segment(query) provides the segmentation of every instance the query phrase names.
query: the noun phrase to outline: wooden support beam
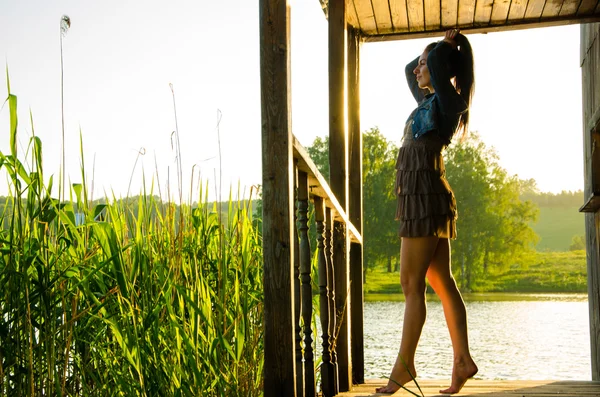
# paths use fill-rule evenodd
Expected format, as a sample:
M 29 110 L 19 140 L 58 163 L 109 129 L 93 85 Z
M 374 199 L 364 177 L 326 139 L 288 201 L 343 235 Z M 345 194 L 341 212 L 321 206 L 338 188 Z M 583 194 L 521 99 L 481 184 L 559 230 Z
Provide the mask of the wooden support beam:
M 359 77 L 360 71 L 360 34 L 358 30 L 350 27 L 348 31 L 348 60 L 347 64 L 348 88 L 348 122 L 349 144 L 349 218 L 362 235 L 362 138 L 360 122 L 360 81 Z M 364 383 L 364 339 L 363 320 L 364 316 L 363 281 L 363 255 L 362 244 L 352 243 L 350 249 L 350 270 L 351 332 L 352 380 L 353 384 Z
M 330 173 L 330 186 L 335 196 L 345 212 L 348 213 L 348 179 L 347 175 L 348 163 L 347 155 L 348 151 L 347 117 L 346 106 L 346 56 L 347 35 L 345 13 L 345 0 L 329 0 L 328 27 L 329 48 L 328 52 L 329 68 L 329 151 Z
M 596 33 L 600 27 L 600 23 L 591 25 L 581 25 L 581 55 L 583 102 L 584 183 L 584 198 L 592 197 L 600 188 L 600 159 L 597 154 L 598 150 L 596 131 L 600 129 L 600 122 L 598 118 L 600 114 L 600 43 L 596 38 Z M 597 209 L 593 212 L 587 212 L 585 216 L 588 288 L 588 293 L 590 337 L 592 380 L 596 381 L 600 380 L 600 224 L 600 213 Z
M 293 213 L 293 171 L 291 121 L 290 34 L 289 7 L 286 0 L 259 0 L 261 103 L 262 131 L 263 195 L 264 335 L 264 397 L 285 396 L 296 396 L 295 373 L 293 271 L 294 236 Z
M 509 21 L 502 25 L 499 25 L 492 14 L 489 24 L 483 25 L 474 24 L 469 26 L 459 25 L 461 32 L 466 34 L 487 33 L 535 28 L 558 26 L 573 24 L 586 24 L 600 21 L 600 15 L 593 15 L 581 17 L 576 17 L 571 15 L 552 18 L 541 21 L 537 20 L 527 20 L 523 19 L 515 21 Z M 405 32 L 401 32 L 389 34 L 374 34 L 362 37 L 363 42 L 374 42 L 404 40 L 410 39 L 443 37 L 445 30 L 457 26 L 448 22 L 455 16 L 452 14 L 446 15 L 444 6 L 442 9 L 442 24 L 439 28 L 426 31 Z M 446 3 L 453 1 L 456 3 L 456 0 L 447 0 Z
M 347 77 L 347 36 L 346 7 L 345 0 L 329 0 L 328 9 L 329 67 L 329 133 L 330 183 L 333 193 L 342 207 L 344 211 L 348 212 L 348 143 L 346 97 Z M 350 341 L 350 320 L 349 277 L 349 236 L 346 223 L 334 222 L 333 235 L 333 259 L 335 279 L 336 316 L 338 320 L 337 337 L 335 343 L 337 356 L 339 387 L 340 392 L 349 391 L 352 385 Z

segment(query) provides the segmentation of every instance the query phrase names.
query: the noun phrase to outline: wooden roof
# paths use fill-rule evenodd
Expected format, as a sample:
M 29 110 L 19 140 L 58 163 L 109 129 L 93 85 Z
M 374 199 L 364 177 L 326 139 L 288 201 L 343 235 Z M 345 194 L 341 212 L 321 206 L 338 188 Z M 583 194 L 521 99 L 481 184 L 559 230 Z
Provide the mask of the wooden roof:
M 347 8 L 347 20 L 349 24 L 360 30 L 365 41 L 379 41 L 430 36 L 448 29 L 457 27 L 466 32 L 484 32 L 591 22 L 600 21 L 600 0 L 594 0 L 345 0 Z M 328 0 L 320 0 L 322 7 L 326 12 Z

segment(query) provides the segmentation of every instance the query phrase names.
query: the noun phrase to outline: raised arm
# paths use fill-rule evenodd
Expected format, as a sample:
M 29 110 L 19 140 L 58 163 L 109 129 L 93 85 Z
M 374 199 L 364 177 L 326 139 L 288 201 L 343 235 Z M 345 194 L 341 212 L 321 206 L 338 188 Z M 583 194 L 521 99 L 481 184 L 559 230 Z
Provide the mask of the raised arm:
M 414 73 L 413 72 L 417 65 L 419 61 L 419 57 L 417 57 L 407 65 L 406 64 L 405 71 L 406 79 L 410 90 L 417 103 L 421 102 L 425 96 L 427 90 L 420 89 Z
M 438 98 L 442 113 L 449 114 L 461 114 L 467 110 L 467 105 L 460 95 L 456 91 L 454 86 L 451 81 L 452 76 L 450 75 L 449 64 L 450 55 L 454 49 L 452 45 L 446 41 L 440 41 L 429 53 L 427 59 L 427 64 L 429 71 L 432 85 Z

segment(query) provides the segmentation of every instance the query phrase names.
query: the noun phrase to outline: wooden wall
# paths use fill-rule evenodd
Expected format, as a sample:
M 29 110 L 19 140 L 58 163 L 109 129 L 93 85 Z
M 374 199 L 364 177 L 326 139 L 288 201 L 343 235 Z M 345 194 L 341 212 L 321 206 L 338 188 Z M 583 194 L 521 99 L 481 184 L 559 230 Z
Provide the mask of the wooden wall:
M 599 39 L 600 27 L 599 23 L 581 25 L 581 57 L 582 79 L 583 107 L 584 175 L 585 179 L 584 190 L 585 203 L 581 210 L 585 215 L 589 303 L 590 317 L 591 359 L 592 366 L 592 380 L 596 381 L 600 380 L 600 257 L 599 253 L 600 221 L 600 141 L 598 137 L 600 130 L 600 46 Z

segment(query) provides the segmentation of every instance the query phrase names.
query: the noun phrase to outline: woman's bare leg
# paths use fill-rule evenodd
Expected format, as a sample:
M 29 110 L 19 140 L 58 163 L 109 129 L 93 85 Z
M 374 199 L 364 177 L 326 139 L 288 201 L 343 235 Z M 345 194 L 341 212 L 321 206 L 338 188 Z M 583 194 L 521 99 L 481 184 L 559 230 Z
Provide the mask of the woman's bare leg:
M 440 393 L 450 394 L 458 393 L 468 379 L 472 377 L 477 373 L 478 369 L 469 352 L 466 309 L 461 295 L 451 271 L 450 243 L 448 239 L 440 239 L 434 256 L 427 272 L 427 279 L 434 290 L 441 300 L 453 347 L 454 360 L 451 385 L 448 389 L 440 390 Z
M 405 308 L 400 351 L 393 368 L 387 386 L 375 390 L 379 393 L 392 393 L 396 391 L 403 385 L 412 380 L 411 376 L 416 376 L 414 361 L 416 349 L 426 317 L 425 293 L 426 289 L 425 277 L 430 263 L 435 253 L 438 242 L 438 237 L 419 237 L 417 238 L 402 238 L 401 251 L 401 283 L 405 299 Z

